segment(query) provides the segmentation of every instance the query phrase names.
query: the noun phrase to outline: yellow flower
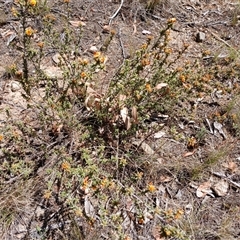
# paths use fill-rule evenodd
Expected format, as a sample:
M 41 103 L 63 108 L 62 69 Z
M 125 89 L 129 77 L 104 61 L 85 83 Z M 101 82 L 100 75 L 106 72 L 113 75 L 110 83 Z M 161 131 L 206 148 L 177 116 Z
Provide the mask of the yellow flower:
M 156 187 L 151 183 L 149 183 L 148 186 L 148 188 L 147 188 L 149 192 L 155 192 L 156 191 Z
M 66 161 L 62 163 L 61 168 L 61 169 L 65 171 L 69 171 L 71 167 L 69 163 L 69 162 Z
M 35 7 L 37 3 L 37 1 L 35 0 L 29 0 L 28 2 L 30 6 Z
M 29 27 L 25 29 L 25 34 L 30 37 L 31 36 L 33 35 L 34 31 L 31 27 Z

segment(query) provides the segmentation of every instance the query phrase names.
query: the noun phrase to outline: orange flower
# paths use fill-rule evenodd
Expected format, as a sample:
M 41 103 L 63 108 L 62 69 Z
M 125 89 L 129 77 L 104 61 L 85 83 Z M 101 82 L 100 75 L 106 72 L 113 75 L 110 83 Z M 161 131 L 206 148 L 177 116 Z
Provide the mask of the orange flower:
M 101 187 L 103 188 L 107 186 L 108 184 L 108 180 L 109 179 L 105 178 L 101 180 Z
M 99 58 L 99 62 L 103 64 L 105 63 L 106 59 L 106 57 L 102 56 Z
M 88 59 L 84 58 L 85 59 L 79 58 L 78 57 L 79 64 L 84 66 L 88 65 L 89 62 Z
M 28 2 L 30 6 L 35 7 L 37 3 L 37 1 L 35 0 L 29 0 Z
M 81 72 L 81 77 L 84 78 L 88 75 L 84 72 Z
M 3 135 L 0 135 L 0 140 L 1 142 L 4 138 Z
M 146 49 L 147 48 L 147 44 L 146 43 L 142 45 L 141 48 L 142 49 Z
M 150 65 L 150 61 L 147 59 L 145 58 L 141 60 L 142 67 L 143 66 L 145 66 Z
M 151 183 L 149 183 L 148 186 L 148 188 L 147 188 L 149 192 L 155 192 L 156 191 L 156 187 Z
M 97 51 L 98 52 L 94 52 L 93 57 L 94 55 L 94 59 L 97 59 L 101 56 L 101 52 Z
M 185 74 L 184 76 L 183 74 L 179 76 L 179 78 L 182 83 L 186 82 L 186 79 Z
M 34 31 L 31 27 L 29 27 L 25 29 L 25 34 L 30 37 L 31 36 L 33 35 Z
M 176 22 L 176 18 L 170 18 L 167 23 L 170 24 L 172 24 Z
M 176 213 L 174 217 L 175 219 L 179 219 L 183 216 L 184 212 L 182 209 L 179 209 Z
M 44 44 L 44 42 L 41 42 L 37 43 L 37 44 L 39 48 L 43 48 Z
M 146 90 L 150 93 L 152 92 L 152 88 L 150 84 L 146 84 L 145 86 Z
M 71 165 L 70 166 L 69 162 L 66 161 L 62 163 L 61 168 L 62 170 L 66 171 L 70 171 Z

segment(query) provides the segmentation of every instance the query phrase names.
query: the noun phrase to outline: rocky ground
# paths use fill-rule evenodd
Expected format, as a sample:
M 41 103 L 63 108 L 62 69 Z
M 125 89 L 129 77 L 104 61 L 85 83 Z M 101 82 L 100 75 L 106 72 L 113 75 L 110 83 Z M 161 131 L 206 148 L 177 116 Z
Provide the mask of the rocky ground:
M 157 155 L 156 161 L 148 168 L 149 179 L 154 183 L 158 190 L 156 204 L 162 209 L 184 209 L 184 219 L 178 227 L 187 231 L 189 239 L 223 240 L 240 239 L 240 200 L 239 196 L 240 186 L 240 99 L 239 92 L 232 87 L 240 84 L 239 65 L 233 74 L 228 76 L 216 81 L 216 85 L 210 83 L 210 94 L 204 94 L 198 98 L 194 95 L 184 102 L 177 105 L 173 112 L 179 113 L 160 117 L 160 122 L 163 126 L 160 132 L 148 140 L 142 150 L 144 158 L 150 154 Z M 70 1 L 72 26 L 77 21 L 81 21 L 85 24 L 81 44 L 78 50 L 87 56 L 93 46 L 104 51 L 104 47 L 109 37 L 109 31 L 114 30 L 116 34 L 105 53 L 108 59 L 104 73 L 100 74 L 97 89 L 103 95 L 110 80 L 125 59 L 131 59 L 135 52 L 145 41 L 147 34 L 156 37 L 169 18 L 176 18 L 177 21 L 171 33 L 172 45 L 173 49 L 181 49 L 184 44 L 190 45 L 182 63 L 199 59 L 204 62 L 206 69 L 212 64 L 213 59 L 220 60 L 219 68 L 224 68 L 226 59 L 231 57 L 235 63 L 239 64 L 240 17 L 240 2 L 223 0 L 207 1 L 188 0 L 176 1 L 161 1 L 154 7 L 143 1 L 134 0 L 130 1 L 123 1 L 122 7 L 119 1 L 106 1 L 102 0 L 92 1 Z M 43 188 L 40 173 L 35 179 L 27 178 L 27 190 L 33 193 L 28 201 L 23 198 L 25 190 L 18 181 L 22 177 L 6 177 L 4 153 L 0 150 L 0 203 L 7 205 L 16 198 L 21 209 L 22 216 L 17 216 L 7 228 L 0 216 L 0 231 L 4 232 L 2 239 L 75 239 L 70 235 L 61 234 L 62 228 L 59 224 L 60 220 L 55 216 L 62 211 L 55 202 L 46 203 L 42 196 Z M 35 125 L 34 114 L 29 112 L 28 101 L 22 95 L 23 89 L 16 76 L 9 70 L 14 64 L 21 68 L 21 53 L 15 49 L 19 42 L 18 32 L 21 27 L 19 19 L 12 16 L 10 9 L 14 6 L 14 1 L 1 0 L 0 5 L 0 124 L 2 133 L 16 120 L 31 119 L 30 124 Z M 121 239 L 183 239 L 162 234 L 156 223 L 151 219 L 144 225 L 139 227 L 134 224 L 129 223 L 129 238 Z M 62 73 L 54 60 L 57 53 L 53 51 L 45 56 L 42 62 L 42 67 L 46 73 L 52 77 L 61 79 Z M 99 230 L 93 227 L 85 228 L 78 239 L 115 239 L 110 235 L 111 230 L 95 233 Z M 61 17 L 65 14 L 62 0 L 49 2 L 51 13 L 57 18 L 55 28 L 61 32 Z M 36 228 L 47 224 L 48 232 L 54 232 L 45 238 L 41 238 Z M 30 24 L 38 29 L 39 34 L 43 30 L 37 19 Z M 43 218 L 48 210 L 52 215 L 52 219 L 47 222 Z M 36 92 L 33 101 L 37 101 L 42 92 L 40 87 Z M 230 117 L 234 115 L 238 120 L 234 126 Z M 3 136 L 1 140 L 1 149 L 6 147 Z M 54 163 L 46 162 L 46 166 L 40 166 L 44 168 L 51 167 Z M 67 229 L 71 224 L 71 219 L 64 222 Z M 221 90 L 217 82 L 228 89 L 228 91 Z M 144 199 L 141 195 L 141 201 L 148 201 L 148 197 Z M 195 180 L 193 175 L 201 173 Z M 83 224 L 80 219 L 77 224 Z

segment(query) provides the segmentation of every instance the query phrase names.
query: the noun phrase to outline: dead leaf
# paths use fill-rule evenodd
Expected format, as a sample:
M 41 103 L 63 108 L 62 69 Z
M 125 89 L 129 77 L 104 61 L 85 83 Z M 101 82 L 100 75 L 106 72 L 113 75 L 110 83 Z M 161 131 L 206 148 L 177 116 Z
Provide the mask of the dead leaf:
M 237 164 L 234 162 L 232 161 L 230 162 L 222 165 L 225 167 L 232 173 L 236 172 L 238 168 Z
M 120 110 L 120 114 L 124 122 L 124 124 L 127 120 L 128 115 L 128 111 L 127 107 L 124 107 L 124 108 Z
M 160 176 L 160 180 L 159 178 L 160 182 L 165 183 L 172 181 L 173 178 L 167 175 L 164 175 Z
M 229 183 L 224 180 L 220 180 L 218 183 L 214 184 L 213 189 L 217 196 L 221 197 L 226 195 L 228 191 L 229 187 Z
M 94 218 L 95 216 L 95 211 L 93 206 L 88 197 L 87 195 L 84 200 L 84 208 L 86 216 L 88 216 L 90 218 Z
M 85 25 L 87 24 L 82 21 L 69 21 L 70 24 L 74 27 L 78 27 L 87 26 Z
M 208 181 L 209 182 L 204 182 L 204 183 L 198 186 L 196 193 L 197 197 L 201 198 L 207 195 L 208 194 L 212 194 L 211 185 L 212 184 Z
M 119 95 L 119 100 L 120 102 L 124 102 L 126 100 L 127 96 L 122 94 Z
M 183 155 L 183 157 L 187 157 L 191 156 L 196 152 L 194 151 L 192 152 L 188 152 Z
M 124 108 L 120 110 L 120 114 L 122 118 L 124 123 L 127 130 L 129 130 L 131 126 L 131 120 L 129 116 L 128 115 L 128 110 L 125 106 Z
M 126 130 L 129 130 L 131 127 L 131 120 L 129 116 L 126 118 L 125 124 Z
M 136 106 L 133 106 L 132 109 L 132 113 L 131 113 L 134 123 L 138 123 L 138 115 Z
M 159 90 L 164 87 L 167 87 L 169 85 L 166 83 L 162 83 L 158 84 L 155 88 L 157 90 Z
M 223 125 L 220 123 L 216 121 L 213 123 L 214 128 L 225 138 L 223 139 L 227 139 L 227 137 L 223 130 L 222 129 Z
M 101 106 L 100 105 L 100 98 L 96 97 L 97 96 L 93 94 L 89 94 L 85 100 L 85 102 L 84 102 L 86 107 L 88 111 L 96 109 L 99 110 Z

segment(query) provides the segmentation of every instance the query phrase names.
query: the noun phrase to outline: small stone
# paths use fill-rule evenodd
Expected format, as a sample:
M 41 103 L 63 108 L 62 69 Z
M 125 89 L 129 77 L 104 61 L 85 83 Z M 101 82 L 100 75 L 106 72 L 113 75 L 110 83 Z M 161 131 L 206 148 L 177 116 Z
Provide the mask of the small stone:
M 14 92 L 15 92 L 21 89 L 21 86 L 19 82 L 13 81 L 11 83 L 11 91 Z
M 229 187 L 229 183 L 224 180 L 222 180 L 220 181 L 213 186 L 212 189 L 213 189 L 217 196 L 221 197 L 226 195 L 228 191 Z
M 93 53 L 98 52 L 98 50 L 96 46 L 92 46 L 89 48 L 89 52 Z
M 6 71 L 4 67 L 0 66 L 0 78 L 3 77 Z
M 144 35 L 150 35 L 151 33 L 151 32 L 147 30 L 143 30 L 142 33 Z
M 60 62 L 64 62 L 64 61 L 62 57 L 59 53 L 56 53 L 52 58 L 52 59 L 55 64 L 59 64 Z
M 62 72 L 61 68 L 53 66 L 45 67 L 47 66 L 42 66 L 41 68 L 44 72 L 48 78 L 52 79 L 55 78 L 59 79 L 63 78 L 63 70 Z
M 196 36 L 196 41 L 199 42 L 203 42 L 206 38 L 206 34 L 202 32 L 198 32 Z
M 111 29 L 112 28 L 108 25 L 104 25 L 103 28 L 103 33 L 110 33 Z

